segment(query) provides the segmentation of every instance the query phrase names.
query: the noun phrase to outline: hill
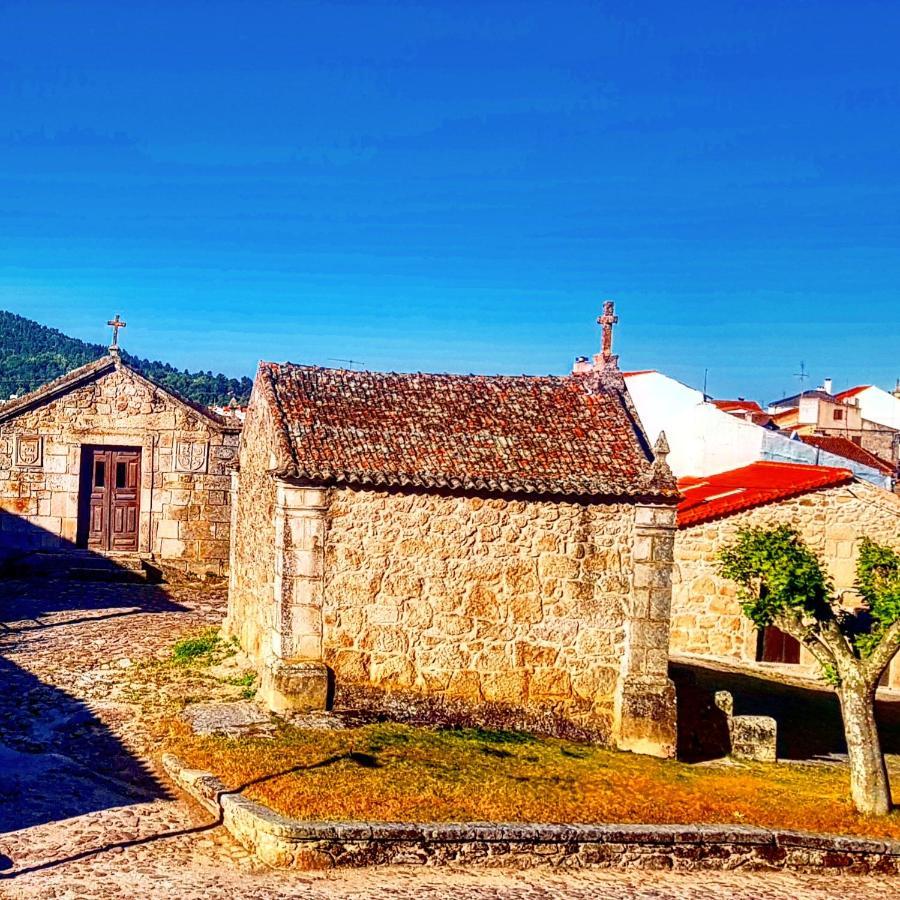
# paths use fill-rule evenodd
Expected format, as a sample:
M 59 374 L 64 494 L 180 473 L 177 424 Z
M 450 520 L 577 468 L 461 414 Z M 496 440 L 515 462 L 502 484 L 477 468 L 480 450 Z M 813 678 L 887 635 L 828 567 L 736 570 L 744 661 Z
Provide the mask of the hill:
M 104 345 L 87 343 L 18 315 L 0 309 L 0 400 L 30 391 L 78 367 L 101 357 L 108 351 Z M 238 379 L 210 372 L 181 371 L 166 363 L 139 358 L 122 351 L 122 359 L 130 366 L 162 386 L 171 389 L 202 405 L 226 404 L 233 396 L 240 402 L 247 402 L 253 381 L 246 377 Z

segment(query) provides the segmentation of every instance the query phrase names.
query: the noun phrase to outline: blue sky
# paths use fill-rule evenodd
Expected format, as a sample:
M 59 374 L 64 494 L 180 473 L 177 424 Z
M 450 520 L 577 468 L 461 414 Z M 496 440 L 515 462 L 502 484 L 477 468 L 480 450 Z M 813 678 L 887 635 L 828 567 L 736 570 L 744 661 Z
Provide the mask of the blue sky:
M 710 391 L 768 399 L 793 386 L 801 358 L 816 378 L 831 375 L 837 386 L 874 381 L 890 387 L 900 372 L 897 344 L 900 321 L 900 179 L 900 5 L 881 2 L 491 2 L 115 2 L 0 2 L 0 305 L 86 339 L 106 340 L 103 322 L 117 311 L 129 322 L 122 343 L 133 352 L 187 366 L 249 375 L 260 358 L 323 364 L 353 358 L 372 368 L 497 372 L 565 372 L 576 354 L 595 352 L 601 300 L 615 298 L 621 320 L 616 345 L 625 368 L 658 368 L 699 386 L 708 367 Z

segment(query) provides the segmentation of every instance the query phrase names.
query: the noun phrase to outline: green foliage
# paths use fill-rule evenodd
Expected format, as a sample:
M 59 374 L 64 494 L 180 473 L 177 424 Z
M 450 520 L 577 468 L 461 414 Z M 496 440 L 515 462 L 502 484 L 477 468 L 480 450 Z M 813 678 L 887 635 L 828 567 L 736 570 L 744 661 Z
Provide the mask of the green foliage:
M 719 557 L 719 573 L 740 585 L 740 597 L 745 614 L 759 627 L 772 624 L 780 614 L 799 613 L 802 619 L 818 622 L 834 621 L 859 658 L 867 658 L 880 643 L 887 629 L 900 619 L 900 553 L 865 538 L 861 542 L 857 570 L 856 586 L 867 607 L 860 615 L 841 610 L 832 596 L 832 585 L 818 558 L 804 543 L 797 532 L 786 525 L 774 528 L 750 528 L 739 531 L 735 542 L 721 551 Z M 826 681 L 834 685 L 839 681 L 834 666 L 826 665 L 823 672 Z
M 248 672 L 243 675 L 227 679 L 227 683 L 244 688 L 241 693 L 242 699 L 251 699 L 255 696 L 257 688 L 256 685 L 257 676 L 255 672 Z
M 793 612 L 822 621 L 833 616 L 830 600 L 832 585 L 818 558 L 804 543 L 795 530 L 785 525 L 769 529 L 756 527 L 739 530 L 735 543 L 719 552 L 719 573 L 740 585 L 740 597 L 745 614 L 759 627 L 770 625 L 779 614 Z
M 856 586 L 866 603 L 871 621 L 871 626 L 867 633 L 856 636 L 855 643 L 862 656 L 869 656 L 880 642 L 886 629 L 900 618 L 900 555 L 892 549 L 865 538 L 861 543 L 858 561 Z
M 100 344 L 91 344 L 67 336 L 59 331 L 6 311 L 0 311 L 0 399 L 23 394 L 103 356 L 107 348 Z M 139 358 L 123 352 L 122 359 L 130 366 L 163 387 L 172 390 L 201 405 L 224 405 L 233 397 L 242 403 L 248 401 L 253 380 L 246 377 L 238 379 L 210 372 L 183 372 L 166 363 Z
M 211 662 L 213 654 L 222 640 L 217 629 L 209 629 L 199 635 L 177 641 L 173 646 L 172 655 L 173 661 L 180 665 Z

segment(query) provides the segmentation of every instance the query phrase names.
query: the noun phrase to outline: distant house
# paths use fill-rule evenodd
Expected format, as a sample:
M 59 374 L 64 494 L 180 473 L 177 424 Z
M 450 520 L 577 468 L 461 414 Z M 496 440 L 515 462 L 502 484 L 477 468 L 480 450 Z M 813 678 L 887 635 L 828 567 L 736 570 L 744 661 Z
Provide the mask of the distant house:
M 783 462 L 848 468 L 858 477 L 890 491 L 894 481 L 882 468 L 831 453 L 754 422 L 743 415 L 737 415 L 705 397 L 703 393 L 658 371 L 625 372 L 629 393 L 651 440 L 664 430 L 671 450 L 668 461 L 676 477 L 703 476 L 739 468 L 758 461 Z
M 827 389 L 819 389 L 808 391 L 770 403 L 768 408 L 779 428 L 787 432 L 855 437 L 859 444 L 862 434 L 862 416 L 859 406 L 851 400 L 840 399 L 830 393 L 830 382 L 826 381 Z
M 864 385 L 855 387 L 837 394 L 836 398 L 848 403 L 855 403 L 859 408 L 862 418 L 862 426 L 861 445 L 886 461 L 892 462 L 895 466 L 900 464 L 900 381 L 892 394 L 874 385 Z
M 800 440 L 828 454 L 854 461 L 860 464 L 880 471 L 892 478 L 897 479 L 897 466 L 879 457 L 863 447 L 857 442 L 842 436 L 808 435 L 798 435 Z
M 235 493 L 236 512 L 227 629 L 257 662 L 262 675 L 260 697 L 274 710 L 324 708 L 328 703 L 412 709 L 476 721 L 589 734 L 624 748 L 661 755 L 674 752 L 674 691 L 667 677 L 671 557 L 677 488 L 662 456 L 656 459 L 635 415 L 621 376 L 611 362 L 603 371 L 562 378 L 379 373 L 262 363 L 247 412 Z
M 727 400 L 715 399 L 710 402 L 718 409 L 744 421 L 764 427 L 772 427 L 772 416 L 768 413 L 755 401 L 748 401 L 742 398 L 735 400 Z
M 703 477 L 679 479 L 683 498 L 679 505 L 673 592 L 671 647 L 674 655 L 696 656 L 735 662 L 763 671 L 772 666 L 818 675 L 817 664 L 801 644 L 773 627 L 759 630 L 742 614 L 735 584 L 717 575 L 718 553 L 735 538 L 740 527 L 788 524 L 798 529 L 810 547 L 822 557 L 836 590 L 850 609 L 860 602 L 854 590 L 856 557 L 863 535 L 900 550 L 900 497 L 858 479 L 847 469 L 764 462 L 757 462 L 739 469 Z M 883 684 L 900 690 L 900 659 L 894 659 Z
M 831 381 L 827 378 L 823 387 L 774 401 L 768 407 L 775 425 L 786 434 L 811 435 L 843 438 L 862 447 L 896 468 L 900 459 L 900 398 L 874 386 L 860 386 L 832 395 Z

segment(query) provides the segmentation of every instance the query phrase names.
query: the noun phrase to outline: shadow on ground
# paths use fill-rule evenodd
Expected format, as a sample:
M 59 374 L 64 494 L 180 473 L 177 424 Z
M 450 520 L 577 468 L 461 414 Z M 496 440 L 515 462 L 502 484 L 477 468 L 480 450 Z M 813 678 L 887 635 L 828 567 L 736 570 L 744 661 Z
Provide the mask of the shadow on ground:
M 846 752 L 839 701 L 831 690 L 802 687 L 747 673 L 735 672 L 709 665 L 678 662 L 669 667 L 678 695 L 679 758 L 691 762 L 720 757 L 727 752 L 727 726 L 724 715 L 714 706 L 713 697 L 716 691 L 729 691 L 734 699 L 734 715 L 768 715 L 777 721 L 777 753 L 779 758 L 801 760 Z M 876 709 L 883 749 L 887 753 L 900 753 L 900 701 L 879 700 Z
M 129 615 L 179 612 L 186 608 L 172 601 L 161 586 L 133 582 L 134 569 L 122 569 L 123 583 L 117 582 L 117 563 L 101 556 L 96 559 L 103 582 L 55 577 L 52 569 L 43 573 L 47 577 L 24 580 L 0 579 L 0 833 L 114 807 L 164 797 L 168 794 L 141 760 L 132 754 L 84 701 L 61 687 L 48 684 L 26 668 L 31 653 L 49 655 L 56 641 L 89 641 L 77 627 Z M 48 539 L 45 533 L 28 522 L 5 513 L 0 519 L 0 555 L 21 565 Z M 66 566 L 65 553 L 76 549 L 54 537 L 51 560 L 62 553 L 61 566 Z M 97 556 L 78 549 L 76 566 L 83 566 Z M 65 632 L 66 626 L 73 628 L 71 640 Z

